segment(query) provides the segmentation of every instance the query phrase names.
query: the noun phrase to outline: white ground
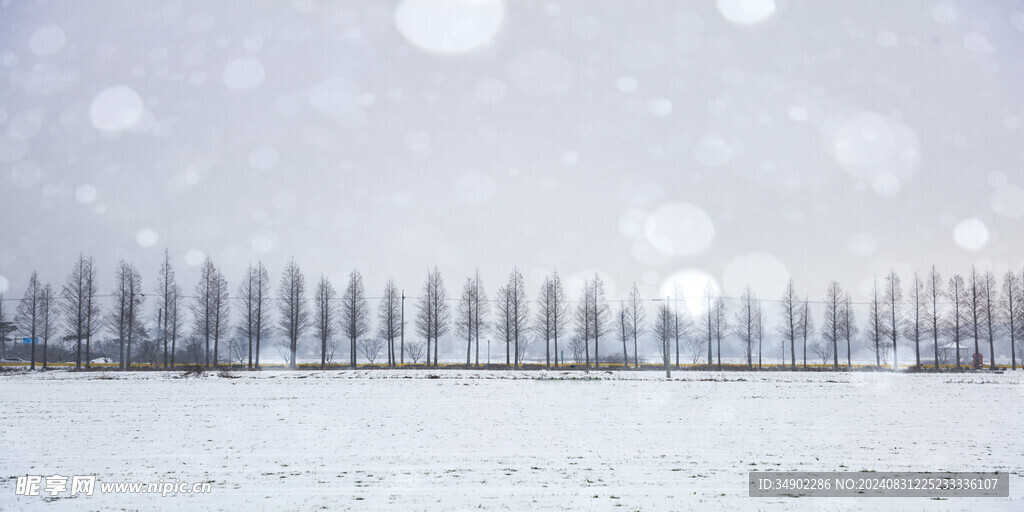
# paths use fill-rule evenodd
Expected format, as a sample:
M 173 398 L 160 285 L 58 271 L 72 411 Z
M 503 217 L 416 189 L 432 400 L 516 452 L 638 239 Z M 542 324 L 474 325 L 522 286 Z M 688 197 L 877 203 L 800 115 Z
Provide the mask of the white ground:
M 1024 374 L 930 375 L 681 372 L 669 383 L 658 373 L 590 373 L 601 380 L 541 380 L 537 378 L 582 378 L 582 373 L 540 372 L 407 371 L 269 372 L 189 377 L 166 373 L 0 374 L 0 510 L 111 510 L 271 510 L 351 509 L 442 510 L 488 509 L 657 510 L 848 510 L 1022 510 L 1024 506 Z M 1011 471 L 1011 498 L 930 500 L 921 498 L 881 499 L 747 498 L 747 472 L 751 470 Z M 16 475 L 97 474 L 100 481 L 211 481 L 214 492 L 204 495 L 97 495 L 53 500 L 13 495 Z

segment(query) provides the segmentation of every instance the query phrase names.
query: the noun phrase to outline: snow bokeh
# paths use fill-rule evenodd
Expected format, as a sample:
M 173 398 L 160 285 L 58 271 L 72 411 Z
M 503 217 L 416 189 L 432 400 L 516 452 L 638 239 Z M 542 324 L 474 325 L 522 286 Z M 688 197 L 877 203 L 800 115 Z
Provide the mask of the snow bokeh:
M 715 277 L 703 270 L 690 268 L 672 273 L 662 282 L 658 290 L 660 298 L 666 298 L 672 302 L 673 306 L 685 306 L 685 310 L 689 313 L 691 318 L 698 318 L 708 310 L 708 301 L 710 297 L 713 306 L 714 302 L 722 293 L 721 287 Z
M 159 240 L 159 235 L 154 231 L 150 229 L 141 229 L 136 235 L 135 240 L 140 247 L 146 248 L 153 247 Z
M 118 132 L 132 129 L 138 126 L 143 119 L 146 109 L 142 99 L 137 92 L 127 85 L 117 85 L 102 90 L 93 98 L 89 110 L 89 118 L 97 129 L 109 132 Z
M 650 244 L 663 253 L 675 255 L 681 255 L 698 253 L 708 247 L 715 236 L 715 226 L 709 215 L 697 205 L 680 201 L 661 205 L 646 218 L 644 224 L 644 234 Z
M 750 25 L 759 23 L 771 17 L 776 11 L 776 5 L 774 0 L 717 0 L 716 5 L 721 14 L 728 20 L 735 23 L 743 25 Z
M 185 253 L 184 260 L 187 265 L 191 267 L 196 267 L 202 264 L 206 256 L 203 252 L 197 249 L 190 249 Z
M 124 8 L 104 1 L 83 7 L 17 2 L 1 7 L 0 77 L 8 92 L 0 104 L 0 226 L 11 241 L 0 249 L 0 263 L 12 289 L 19 292 L 32 269 L 56 285 L 80 251 L 95 256 L 103 289 L 118 259 L 133 260 L 151 280 L 166 245 L 184 283 L 191 283 L 208 254 L 235 284 L 249 261 L 263 260 L 273 275 L 293 256 L 308 275 L 342 275 L 359 267 L 370 290 L 392 277 L 408 290 L 420 289 L 425 268 L 439 263 L 451 293 L 476 268 L 494 290 L 515 264 L 524 270 L 533 296 L 545 271 L 557 268 L 565 276 L 599 268 L 622 296 L 635 281 L 645 297 L 657 297 L 683 271 L 693 283 L 713 282 L 730 301 L 748 284 L 763 298 L 773 298 L 790 276 L 801 294 L 820 295 L 834 278 L 864 300 L 859 284 L 894 267 L 924 270 L 934 263 L 946 276 L 980 260 L 1015 268 L 1024 267 L 1024 163 L 1021 156 L 1024 11 L 1019 5 L 986 6 L 942 1 L 921 5 L 795 4 L 773 0 L 720 0 L 710 3 L 516 3 L 499 0 L 401 0 L 391 4 L 266 3 L 249 6 L 180 2 Z
M 504 4 L 502 0 L 402 0 L 395 9 L 394 18 L 395 26 L 404 38 L 414 45 L 425 50 L 445 54 L 454 54 L 472 51 L 491 42 L 501 27 L 504 17 Z
M 829 120 L 824 129 L 827 149 L 843 169 L 855 178 L 866 183 L 878 194 L 887 197 L 894 197 L 899 193 L 904 183 L 912 177 L 918 168 L 920 159 L 920 149 L 917 136 L 908 126 L 896 119 L 873 112 L 857 111 L 841 113 Z
M 224 68 L 222 76 L 224 84 L 230 89 L 237 90 L 245 90 L 252 89 L 258 86 L 263 82 L 265 74 L 265 70 L 261 61 L 253 57 L 244 57 L 230 61 Z
M 93 186 L 88 184 L 84 184 L 76 187 L 75 194 L 76 200 L 82 203 L 90 203 L 96 200 L 97 194 L 97 189 Z
M 59 25 L 49 24 L 41 27 L 33 32 L 30 41 L 30 48 L 33 53 L 41 56 L 54 54 L 60 51 L 64 47 L 66 40 L 66 35 L 63 29 Z
M 984 222 L 977 218 L 973 217 L 961 221 L 957 223 L 953 230 L 953 237 L 957 245 L 965 249 L 976 251 L 981 249 L 985 246 L 989 239 L 989 232 L 987 227 Z
M 743 254 L 735 257 L 726 264 L 723 271 L 723 285 L 725 292 L 732 296 L 737 297 L 742 295 L 747 285 L 758 298 L 775 299 L 782 296 L 788 284 L 791 275 L 785 264 L 772 254 L 760 251 Z
M 1016 185 L 1008 184 L 1002 184 L 997 186 L 991 197 L 991 206 L 993 211 L 1003 216 L 1016 219 L 1024 216 L 1024 189 Z

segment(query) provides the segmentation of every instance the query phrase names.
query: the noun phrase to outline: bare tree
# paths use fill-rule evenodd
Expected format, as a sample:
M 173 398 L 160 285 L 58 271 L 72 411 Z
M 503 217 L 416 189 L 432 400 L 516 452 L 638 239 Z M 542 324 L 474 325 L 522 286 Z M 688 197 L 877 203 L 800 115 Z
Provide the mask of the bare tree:
M 928 325 L 926 319 L 928 314 L 927 309 L 926 293 L 924 283 L 920 279 L 916 271 L 909 292 L 907 299 L 907 305 L 909 309 L 909 316 L 904 326 L 904 336 L 914 342 L 915 348 L 916 367 L 921 368 L 920 349 L 920 342 L 927 334 Z
M 983 334 L 990 347 L 990 369 L 996 369 L 996 365 L 994 355 L 994 344 L 995 332 L 997 328 L 998 317 L 997 304 L 998 299 L 997 295 L 998 291 L 995 276 L 991 270 L 987 270 L 982 277 L 982 283 L 981 290 L 982 296 L 983 320 L 985 327 Z
M 35 370 L 35 349 L 37 342 L 37 336 L 41 329 L 42 314 L 41 307 L 43 286 L 38 277 L 38 273 L 34 271 L 30 277 L 29 283 L 16 311 L 15 322 L 20 328 L 23 333 L 29 334 L 31 341 L 30 369 Z
M 623 365 L 628 368 L 628 357 L 627 342 L 630 338 L 631 323 L 628 314 L 627 306 L 625 301 L 619 301 L 618 306 L 615 312 L 615 321 L 616 331 L 620 338 L 623 350 Z
M 254 300 L 255 294 L 255 280 L 254 269 L 250 261 L 247 267 L 245 275 L 239 286 L 237 293 L 240 318 L 237 328 L 239 338 L 245 340 L 247 344 L 247 369 L 253 369 L 253 343 L 255 336 L 255 315 L 256 305 Z
M 545 341 L 546 366 L 550 367 L 553 347 L 555 367 L 559 365 L 558 354 L 558 338 L 564 334 L 568 317 L 568 307 L 564 291 L 557 270 L 544 279 L 538 299 L 540 304 L 536 321 L 537 331 L 541 333 Z
M 954 342 L 956 353 L 956 370 L 961 369 L 960 346 L 961 342 L 970 323 L 971 313 L 970 297 L 966 290 L 965 282 L 961 275 L 956 274 L 950 279 L 947 291 L 947 296 L 952 312 L 946 327 L 947 336 Z
M 370 330 L 369 310 L 365 294 L 362 276 L 358 271 L 354 270 L 349 274 L 349 280 L 341 299 L 341 321 L 343 332 L 350 342 L 350 364 L 354 369 L 357 364 L 357 340 Z
M 721 346 L 723 338 L 726 336 L 729 328 L 726 311 L 725 302 L 723 298 L 719 296 L 716 301 L 713 310 L 714 324 L 714 335 L 717 347 L 717 366 L 721 370 Z
M 399 291 L 393 279 L 389 278 L 385 286 L 384 292 L 379 304 L 378 311 L 378 336 L 387 341 L 388 366 L 395 367 L 395 356 L 394 343 L 395 339 L 399 337 L 402 328 L 401 321 L 401 299 L 399 295 Z
M 329 361 L 328 354 L 328 345 L 334 345 L 334 336 L 336 332 L 337 312 L 337 292 L 326 276 L 322 275 L 317 285 L 314 298 L 314 332 L 321 342 L 321 369 L 325 368 Z M 333 354 L 333 349 L 329 352 Z
M 741 295 L 739 308 L 735 314 L 736 324 L 736 332 L 744 345 L 744 350 L 747 360 L 748 368 L 752 368 L 752 350 L 753 342 L 756 337 L 756 326 L 758 313 L 756 310 L 756 298 L 748 284 Z
M 692 364 L 698 364 L 703 356 L 708 342 L 702 333 L 695 333 L 685 338 L 686 342 L 685 348 L 685 352 Z
M 433 326 L 436 321 L 432 304 L 432 299 L 431 272 L 428 270 L 427 278 L 420 296 L 418 298 L 418 310 L 415 324 L 417 333 L 424 338 L 426 365 L 430 367 L 430 346 L 433 332 L 434 332 Z
M 886 316 L 888 323 L 886 330 L 891 339 L 891 346 L 893 354 L 893 370 L 897 372 L 899 368 L 898 361 L 897 343 L 899 333 L 904 322 L 902 311 L 903 296 L 900 279 L 893 269 L 886 278 L 885 300 Z
M 983 298 L 983 284 L 973 265 L 972 264 L 970 285 L 967 290 L 969 305 L 969 328 L 973 332 L 974 346 L 974 353 L 972 356 L 972 365 L 974 359 L 980 352 L 979 340 L 984 329 Z
M 473 363 L 473 343 L 476 342 L 476 365 L 479 366 L 479 336 L 482 324 L 486 322 L 485 315 L 482 311 L 486 309 L 487 303 L 485 292 L 478 270 L 474 276 L 468 277 L 464 284 L 462 295 L 457 306 L 455 327 L 457 335 L 465 339 L 467 344 L 466 361 L 467 367 Z
M 278 292 L 280 304 L 281 316 L 279 320 L 279 327 L 286 337 L 288 345 L 287 349 L 289 365 L 291 369 L 296 369 L 296 363 L 298 339 L 303 335 L 308 328 L 310 323 L 308 309 L 304 295 L 305 290 L 303 274 L 293 259 L 285 267 L 282 276 Z
M 480 339 L 480 334 L 481 330 L 486 330 L 487 322 L 486 317 L 489 304 L 483 283 L 477 270 L 473 279 L 473 317 L 472 333 L 475 343 L 476 348 L 475 355 L 475 365 L 479 367 Z
M 670 365 L 670 343 L 673 336 L 674 327 L 673 324 L 672 311 L 669 303 L 666 299 L 658 306 L 655 319 L 652 323 L 652 329 L 659 344 L 659 352 L 662 358 L 662 362 L 668 372 Z
M 809 299 L 806 297 L 800 306 L 799 313 L 800 334 L 802 338 L 803 352 L 803 366 L 807 368 L 807 352 L 808 338 L 814 329 L 809 303 Z
M 841 335 L 842 327 L 842 322 L 841 318 L 844 293 L 840 285 L 837 281 L 832 281 L 829 286 L 825 296 L 824 305 L 824 315 L 822 329 L 822 335 L 825 341 L 832 345 L 831 352 L 833 359 L 833 369 L 838 371 L 838 342 Z
M 4 306 L 5 302 L 2 291 L 0 293 L 0 359 L 6 359 L 6 342 L 9 341 L 8 334 L 15 331 L 17 328 L 14 322 L 6 320 L 8 311 Z
M 169 252 L 165 247 L 164 256 L 158 274 L 158 282 L 156 292 L 158 319 L 156 328 L 163 348 L 163 368 L 168 368 L 170 364 L 169 344 L 170 340 L 172 310 L 176 287 L 175 272 L 170 262 Z
M 136 332 L 140 325 L 139 316 L 143 299 L 141 281 L 141 277 L 137 269 L 133 265 L 122 260 L 115 274 L 115 287 L 112 294 L 114 306 L 107 319 L 108 327 L 118 340 L 119 354 L 119 368 L 130 368 L 131 360 L 131 347 Z
M 476 277 L 467 277 L 463 287 L 462 294 L 457 305 L 456 310 L 455 331 L 457 336 L 466 340 L 466 367 L 470 366 L 472 362 L 472 349 L 475 321 L 478 316 L 475 311 L 476 306 L 480 303 L 476 300 L 477 287 L 476 286 Z
M 1017 335 L 1017 343 L 1014 351 L 1019 354 L 1021 366 L 1024 367 L 1024 269 L 1020 272 L 1022 286 L 1021 291 L 1022 296 L 1019 302 L 1021 306 L 1016 309 L 1016 323 L 1020 331 Z
M 1021 328 L 1021 288 L 1015 275 L 1012 270 L 1008 270 L 1004 276 L 1002 291 L 1001 311 L 1002 323 L 1005 327 L 1010 341 L 1011 355 L 1011 369 L 1016 370 L 1017 364 L 1016 351 L 1016 347 L 1018 336 L 1018 332 Z M 1022 272 L 1022 280 L 1024 280 L 1024 272 Z
M 384 345 L 384 343 L 380 338 L 372 337 L 367 337 L 359 341 L 359 349 L 364 358 L 368 360 L 369 364 L 375 364 L 375 361 Z
M 297 357 L 297 353 L 293 355 L 291 351 L 291 343 L 289 338 L 287 336 L 278 338 L 276 344 L 273 345 L 277 353 L 285 362 L 288 367 L 294 369 L 297 363 L 296 359 Z M 283 317 L 279 319 L 279 323 L 284 322 L 285 318 Z
M 883 321 L 883 314 L 881 298 L 878 287 L 877 278 L 873 283 L 872 297 L 869 303 L 869 321 L 867 327 L 867 334 L 870 340 L 874 342 L 874 346 L 876 355 L 876 366 L 881 366 L 881 341 L 885 334 L 885 329 Z
M 414 342 L 409 344 L 407 348 L 407 352 L 414 364 L 418 363 L 419 359 L 423 358 L 425 351 L 425 343 Z
M 258 262 L 256 266 L 249 264 L 246 270 L 245 278 L 240 285 L 238 292 L 241 320 L 238 326 L 238 334 L 247 340 L 247 367 L 259 369 L 259 358 L 262 339 L 270 335 L 272 322 L 268 319 L 272 308 L 270 303 L 271 299 L 270 283 L 267 269 L 263 266 L 262 262 Z
M 204 366 L 209 367 L 210 342 L 213 337 L 216 324 L 215 306 L 219 289 L 217 279 L 218 272 L 211 259 L 207 256 L 200 269 L 200 277 L 196 287 L 191 307 L 193 319 L 193 333 L 196 338 L 201 339 L 205 347 Z
M 95 285 L 95 270 L 91 259 L 80 255 L 77 260 L 62 289 L 62 294 L 61 308 L 63 312 L 65 338 L 74 342 L 76 357 L 75 368 L 80 370 L 82 363 L 82 341 L 90 338 L 92 326 L 100 324 L 95 319 L 99 313 L 93 302 L 93 298 L 97 292 Z M 88 350 L 86 355 L 88 367 Z
M 520 341 L 518 345 L 516 356 L 518 361 L 522 362 L 525 358 L 530 349 L 533 347 L 533 342 L 528 336 L 524 336 Z
M 511 326 L 515 357 L 513 366 L 518 367 L 525 350 L 520 351 L 520 344 L 525 343 L 528 330 L 528 306 L 524 278 L 518 268 L 514 267 L 509 277 L 506 285 L 510 302 Z
M 450 315 L 450 310 L 447 301 L 447 296 L 443 279 L 439 270 L 435 267 L 430 277 L 432 292 L 431 306 L 434 311 L 434 315 L 435 321 L 433 325 L 434 351 L 434 357 L 433 362 L 436 367 L 439 363 L 439 338 L 447 333 L 449 329 Z M 524 308 L 523 312 L 525 325 L 526 312 L 524 303 Z
M 498 335 L 506 344 L 506 364 L 518 367 L 521 362 L 520 358 L 525 352 L 520 349 L 520 344 L 525 343 L 529 327 L 528 307 L 524 279 L 517 267 L 510 274 L 506 283 L 498 290 L 498 321 L 494 328 Z
M 634 367 L 639 369 L 638 348 L 638 339 L 644 328 L 644 323 L 646 319 L 646 312 L 643 304 L 643 300 L 635 283 L 630 292 L 627 304 L 627 315 L 630 326 L 630 333 L 634 347 Z M 674 318 L 675 327 L 674 331 L 677 338 L 677 356 L 676 365 L 678 368 L 679 363 L 678 358 L 678 340 L 683 322 L 680 321 L 678 312 Z M 626 364 L 628 367 L 628 360 Z
M 167 326 L 169 330 L 170 346 L 170 368 L 174 368 L 175 364 L 176 344 L 184 323 L 184 311 L 181 306 L 182 294 L 180 286 L 175 285 L 169 298 L 169 310 L 168 308 L 169 319 Z
M 237 335 L 232 337 L 228 340 L 228 360 L 230 365 L 238 364 L 241 365 L 246 364 L 246 359 L 248 351 L 247 344 L 247 340 L 240 336 Z
M 590 357 L 589 342 L 591 338 L 592 329 L 591 322 L 591 311 L 590 304 L 592 300 L 593 288 L 589 282 L 585 280 L 581 299 L 578 303 L 575 316 L 576 330 L 577 335 L 580 341 L 583 345 L 583 357 L 585 366 L 589 368 L 590 364 Z
M 942 320 L 943 308 L 943 296 L 941 276 L 933 265 L 928 275 L 925 294 L 927 302 L 925 308 L 925 321 L 928 325 L 933 338 L 934 358 L 934 369 L 939 370 L 939 345 L 938 341 L 940 333 L 940 326 L 943 322 Z
M 399 341 L 400 345 L 399 360 L 400 364 L 404 365 L 405 355 L 405 328 L 407 324 L 404 315 L 404 305 L 406 297 L 403 289 L 401 290 L 400 305 L 400 322 Z
M 763 342 L 765 334 L 764 325 L 767 319 L 760 300 L 757 300 L 756 305 L 756 316 L 757 320 L 755 328 L 756 337 L 758 341 L 758 368 L 762 369 L 762 354 Z
M 103 322 L 100 316 L 100 303 L 96 299 L 97 295 L 96 276 L 96 269 L 91 256 L 88 259 L 88 271 L 83 274 L 85 277 L 85 307 L 88 313 L 85 319 L 85 368 L 92 368 L 92 337 L 101 329 Z
M 433 364 L 437 366 L 439 354 L 438 346 L 439 338 L 448 332 L 449 326 L 449 309 L 443 279 L 436 265 L 433 270 L 429 270 L 422 294 L 419 299 L 419 310 L 416 322 L 418 332 L 425 337 L 427 345 L 426 350 L 427 364 L 431 365 L 430 344 L 432 340 L 434 349 Z
M 675 366 L 679 369 L 680 361 L 680 340 L 688 336 L 693 329 L 693 323 L 686 311 L 685 297 L 682 296 L 682 291 L 678 283 L 674 283 L 673 290 L 673 296 L 671 297 L 673 316 L 672 314 L 673 334 L 675 346 Z M 631 291 L 630 307 L 631 312 L 635 311 L 632 306 L 638 306 L 643 317 L 642 301 L 639 297 L 639 293 L 634 284 L 634 291 L 636 291 L 636 301 L 633 300 L 633 296 Z
M 550 369 L 551 363 L 552 324 L 554 303 L 552 295 L 552 285 L 550 276 L 546 276 L 540 290 L 538 297 L 539 306 L 535 323 L 535 329 L 544 340 L 545 344 L 545 366 Z
M 827 364 L 830 359 L 834 359 L 834 349 L 835 345 L 827 341 L 823 342 L 818 342 L 813 344 L 813 351 L 815 355 L 817 355 L 823 364 Z
M 710 367 L 713 363 L 713 340 L 715 331 L 714 327 L 715 323 L 715 310 L 713 306 L 713 301 L 714 291 L 710 283 L 705 286 L 704 297 L 706 301 L 706 308 L 701 323 L 702 334 L 706 338 L 707 354 L 707 365 Z
M 599 365 L 600 360 L 599 343 L 600 336 L 606 333 L 610 326 L 611 311 L 606 298 L 605 286 L 599 275 L 595 272 L 592 283 L 591 308 L 590 318 L 593 325 L 591 332 L 594 338 L 594 365 L 596 369 Z
M 56 297 L 51 284 L 45 284 L 42 289 L 39 303 L 40 311 L 39 315 L 40 321 L 40 334 L 43 340 L 43 351 L 42 366 L 43 370 L 47 369 L 48 359 L 48 342 L 55 330 L 55 325 L 59 318 L 59 310 L 56 303 Z
M 202 340 L 195 335 L 191 335 L 186 338 L 184 351 L 188 361 L 194 364 L 198 364 L 202 362 L 203 358 L 202 354 L 204 349 Z
M 851 295 L 848 293 L 844 293 L 843 305 L 841 315 L 842 327 L 842 331 L 847 347 L 847 368 L 852 369 L 851 348 L 851 339 L 858 331 L 854 314 Z
M 570 339 L 570 347 L 573 357 L 573 362 L 576 364 L 580 364 L 584 362 L 587 348 L 585 341 L 579 334 L 574 334 Z
M 228 284 L 222 273 L 218 269 L 214 273 L 212 296 L 212 330 L 214 345 L 214 352 L 213 363 L 215 368 L 220 361 L 219 354 L 219 343 L 222 338 L 228 336 L 230 329 L 230 314 Z
M 782 300 L 780 304 L 782 307 L 782 321 L 779 326 L 779 334 L 782 334 L 782 363 L 784 367 L 786 363 L 786 340 L 789 339 L 790 367 L 796 369 L 796 339 L 800 332 L 800 299 L 796 294 L 796 288 L 793 287 L 793 281 L 791 278 L 786 286 L 786 290 L 782 295 Z

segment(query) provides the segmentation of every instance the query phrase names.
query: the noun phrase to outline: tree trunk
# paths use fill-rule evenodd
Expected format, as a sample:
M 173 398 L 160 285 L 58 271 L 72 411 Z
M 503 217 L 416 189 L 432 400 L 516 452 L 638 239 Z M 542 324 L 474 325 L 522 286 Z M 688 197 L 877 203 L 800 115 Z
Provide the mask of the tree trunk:
M 796 362 L 795 353 L 795 335 L 791 333 L 790 337 L 791 357 L 791 370 L 796 368 L 795 360 Z M 784 354 L 784 346 L 783 348 L 783 356 Z M 783 363 L 784 365 L 784 360 Z
M 638 355 L 638 347 L 637 336 L 636 331 L 638 330 L 634 327 L 632 335 L 634 343 L 634 367 L 639 370 Z M 678 361 L 677 364 L 678 367 Z
M 847 353 L 848 365 L 847 363 L 848 370 L 852 368 L 851 349 L 851 340 L 848 332 L 846 336 L 847 346 Z
M 554 331 L 554 335 L 553 339 L 554 345 L 555 367 L 557 368 L 559 365 L 558 339 L 558 331 L 557 327 Z M 556 322 L 557 325 L 557 319 Z
M 803 366 L 806 370 L 807 366 L 807 337 L 805 332 L 802 336 L 803 348 Z

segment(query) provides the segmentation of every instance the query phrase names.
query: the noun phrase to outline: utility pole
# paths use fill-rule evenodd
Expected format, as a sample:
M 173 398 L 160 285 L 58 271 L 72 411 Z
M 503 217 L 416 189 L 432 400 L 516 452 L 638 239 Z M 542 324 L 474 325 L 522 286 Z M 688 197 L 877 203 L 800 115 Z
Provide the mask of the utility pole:
M 404 302 L 405 300 L 404 289 L 402 290 L 401 305 L 401 314 L 400 345 L 400 365 L 404 366 L 404 329 L 405 325 L 404 318 Z
M 669 352 L 670 345 L 669 326 L 670 325 L 668 315 L 665 315 L 664 321 L 665 323 L 663 332 L 665 333 L 663 344 L 663 357 L 665 370 L 667 379 L 671 379 L 671 372 Z M 667 309 L 670 299 L 666 296 L 666 309 Z

